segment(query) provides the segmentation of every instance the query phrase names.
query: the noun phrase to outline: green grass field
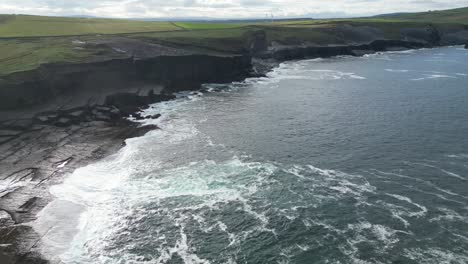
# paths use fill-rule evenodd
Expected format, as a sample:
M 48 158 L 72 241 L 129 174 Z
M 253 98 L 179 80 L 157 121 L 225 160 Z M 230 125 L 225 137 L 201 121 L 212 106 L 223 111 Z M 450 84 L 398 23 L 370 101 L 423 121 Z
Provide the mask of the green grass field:
M 173 24 L 168 22 L 152 22 L 112 19 L 67 18 L 57 17 L 48 17 L 21 15 L 2 15 L 0 18 L 0 37 L 28 37 L 51 36 L 61 36 L 101 34 L 117 34 L 143 32 L 171 31 L 180 30 L 180 28 Z
M 110 58 L 116 55 L 111 54 L 102 49 L 82 49 L 73 44 L 73 39 L 67 38 L 41 38 L 39 39 L 29 39 L 26 41 L 22 39 L 8 39 L 0 40 L 0 76 L 15 72 L 31 70 L 37 68 L 42 64 L 51 63 L 77 63 L 90 58 L 98 59 L 100 57 Z
M 417 21 L 424 22 L 452 23 L 468 24 L 468 7 L 466 8 L 460 8 L 448 10 L 436 11 L 425 12 L 417 13 L 408 13 L 392 14 L 379 16 L 379 19 L 383 19 L 392 21 L 396 19 L 405 20 Z
M 468 27 L 468 8 L 450 10 L 420 13 L 393 14 L 367 18 L 320 20 L 289 20 L 269 22 L 247 22 L 239 23 L 217 22 L 153 22 L 113 19 L 103 19 L 48 17 L 21 15 L 0 15 L 0 76 L 20 71 L 31 70 L 42 64 L 60 62 L 71 63 L 117 57 L 121 55 L 101 47 L 81 47 L 72 43 L 78 39 L 96 40 L 123 36 L 129 38 L 173 46 L 232 53 L 239 53 L 247 50 L 252 33 L 258 30 L 266 32 L 268 41 L 293 45 L 307 43 L 322 45 L 343 43 L 343 37 L 333 29 L 343 24 L 358 26 L 370 26 L 382 30 L 387 38 L 399 37 L 401 28 L 423 27 L 429 23 L 437 23 L 439 28 L 456 26 L 459 28 Z
M 176 25 L 183 29 L 190 30 L 207 30 L 220 29 L 224 29 L 237 28 L 250 25 L 247 23 L 221 23 L 207 22 L 203 23 L 199 22 L 178 22 L 174 24 Z

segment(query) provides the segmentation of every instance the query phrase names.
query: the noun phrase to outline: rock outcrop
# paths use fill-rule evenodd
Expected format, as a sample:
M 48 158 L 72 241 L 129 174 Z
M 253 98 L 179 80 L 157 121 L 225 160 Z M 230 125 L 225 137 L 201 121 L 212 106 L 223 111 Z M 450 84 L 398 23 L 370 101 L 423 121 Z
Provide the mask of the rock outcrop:
M 269 44 L 268 41 L 266 32 L 263 30 L 259 30 L 248 34 L 250 35 L 245 39 L 247 39 L 247 43 L 248 49 L 250 54 L 255 54 L 260 53 L 268 49 Z

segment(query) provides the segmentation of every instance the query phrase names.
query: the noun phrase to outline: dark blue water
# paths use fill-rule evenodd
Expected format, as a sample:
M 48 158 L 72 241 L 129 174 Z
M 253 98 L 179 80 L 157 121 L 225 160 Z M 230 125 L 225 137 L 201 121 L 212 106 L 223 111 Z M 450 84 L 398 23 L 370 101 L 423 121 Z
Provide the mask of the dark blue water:
M 229 85 L 207 85 L 202 94 L 183 96 L 175 101 L 154 105 L 147 113 L 163 113 L 162 119 L 155 121 L 162 128 L 140 138 L 128 140 L 125 149 L 103 161 L 78 170 L 61 185 L 51 188 L 57 200 L 49 206 L 50 213 L 68 210 L 72 206 L 77 213 L 69 215 L 71 224 L 58 227 L 76 235 L 65 238 L 58 236 L 46 238 L 45 253 L 66 263 L 468 263 L 468 51 L 452 47 L 439 49 L 379 54 L 360 58 L 339 58 L 284 63 L 266 77 Z M 50 220 L 44 219 L 39 226 L 50 225 Z

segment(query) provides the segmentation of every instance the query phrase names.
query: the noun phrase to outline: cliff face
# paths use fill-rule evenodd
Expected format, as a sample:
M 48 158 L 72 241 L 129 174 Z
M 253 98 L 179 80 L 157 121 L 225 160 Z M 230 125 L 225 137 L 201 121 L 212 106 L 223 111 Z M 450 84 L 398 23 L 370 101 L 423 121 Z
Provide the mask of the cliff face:
M 192 90 L 199 89 L 201 84 L 206 83 L 224 83 L 242 80 L 248 76 L 251 68 L 251 57 L 242 55 L 234 56 L 220 56 L 198 55 L 192 55 L 188 56 L 163 56 L 151 59 L 136 61 L 135 64 L 136 75 L 139 80 L 149 83 L 162 83 L 166 92 L 172 92 L 186 90 Z
M 429 45 L 423 43 L 398 40 L 377 40 L 369 44 L 359 45 L 316 46 L 300 47 L 289 48 L 285 48 L 274 51 L 264 53 L 259 57 L 270 58 L 280 61 L 309 58 L 324 58 L 343 55 L 356 56 L 361 56 L 366 54 L 391 50 L 398 49 L 416 49 L 426 47 Z
M 279 44 L 272 40 L 267 30 L 255 30 L 247 38 L 245 55 L 214 55 L 209 53 L 195 54 L 188 52 L 176 52 L 177 48 L 169 48 L 149 43 L 153 56 L 148 56 L 143 59 L 130 58 L 140 49 L 148 51 L 141 41 L 130 42 L 120 38 L 112 44 L 124 44 L 125 48 L 132 51 L 127 59 L 113 59 L 99 62 L 75 64 L 52 64 L 44 65 L 33 71 L 16 73 L 0 79 L 0 111 L 33 107 L 46 104 L 55 100 L 55 106 L 60 107 L 62 102 L 73 101 L 72 107 L 94 104 L 105 104 L 107 96 L 118 93 L 140 93 L 143 86 L 145 93 L 155 89 L 157 93 L 170 93 L 183 90 L 196 90 L 204 83 L 223 83 L 241 80 L 249 76 L 252 71 L 252 57 L 257 61 L 272 61 L 276 63 L 288 60 L 346 55 L 357 56 L 381 51 L 430 47 L 445 45 L 460 45 L 468 42 L 468 29 L 462 26 L 428 26 L 416 28 L 402 28 L 392 39 L 388 39 L 382 30 L 369 26 L 341 25 L 331 29 L 325 28 L 323 33 L 331 34 L 339 39 L 339 44 L 328 45 L 309 43 L 302 40 L 287 41 Z M 271 67 L 254 63 L 258 75 L 270 69 Z M 170 54 L 164 51 L 171 50 Z
M 84 101 L 87 95 L 90 99 L 97 96 L 127 91 L 132 87 L 139 86 L 162 86 L 164 92 L 168 93 L 177 91 L 198 89 L 201 84 L 212 82 L 220 83 L 241 80 L 247 76 L 251 67 L 250 57 L 240 56 L 186 55 L 188 56 L 162 56 L 144 60 L 124 59 L 118 59 L 101 62 L 66 65 L 55 64 L 41 66 L 38 70 L 13 74 L 0 82 L 0 109 L 7 109 L 21 108 L 46 103 L 60 96 L 79 97 Z

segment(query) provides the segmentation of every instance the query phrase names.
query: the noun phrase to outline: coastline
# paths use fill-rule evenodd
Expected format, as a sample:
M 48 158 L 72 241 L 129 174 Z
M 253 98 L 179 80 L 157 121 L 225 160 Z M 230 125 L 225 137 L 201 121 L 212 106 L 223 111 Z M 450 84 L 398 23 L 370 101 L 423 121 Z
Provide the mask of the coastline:
M 0 207 L 10 218 L 1 219 L 7 226 L 2 228 L 0 242 L 1 246 L 0 259 L 3 263 L 47 263 L 36 250 L 42 236 L 35 233 L 27 223 L 33 221 L 36 214 L 44 208 L 53 197 L 48 193 L 48 188 L 63 181 L 63 176 L 78 168 L 103 158 L 117 151 L 125 139 L 142 135 L 158 127 L 140 127 L 136 124 L 122 118 L 137 112 L 139 108 L 158 101 L 172 100 L 171 96 L 161 94 L 161 90 L 155 94 L 154 89 L 146 90 L 143 94 L 140 89 L 135 96 L 128 93 L 108 94 L 104 104 L 99 103 L 92 106 L 85 106 L 87 110 L 83 110 L 83 106 L 51 112 L 43 113 L 35 113 L 32 121 L 24 132 L 12 136 L 8 135 L 2 138 L 12 138 L 0 144 L 1 148 L 6 148 L 0 162 L 7 164 L 12 168 L 13 174 L 9 173 L 6 178 L 10 179 L 18 188 L 0 197 Z M 326 47 L 322 48 L 312 47 L 299 47 L 271 55 L 264 54 L 255 58 L 250 57 L 249 68 L 242 71 L 245 76 L 236 75 L 231 81 L 227 79 L 221 81 L 229 82 L 236 81 L 252 76 L 261 76 L 283 61 L 291 60 L 339 56 L 343 55 L 360 56 L 381 51 L 374 49 L 359 49 L 347 47 Z M 69 116 L 77 111 L 83 111 L 88 114 L 80 114 L 78 123 L 71 121 L 66 124 L 60 124 L 60 120 L 64 115 Z M 404 50 L 427 47 L 427 45 L 410 46 L 404 47 L 400 41 L 397 46 L 392 44 L 392 50 Z M 118 109 L 119 113 L 112 117 L 110 105 L 119 105 Z M 100 119 L 93 111 L 103 107 L 107 107 Z M 193 83 L 190 90 L 197 90 L 203 81 Z M 36 119 L 42 116 L 49 116 L 59 115 L 44 121 Z M 13 128 L 19 128 L 18 122 L 24 119 L 18 119 L 9 126 Z M 174 91 L 165 87 L 162 91 L 167 94 Z M 384 45 L 381 49 L 389 49 Z

